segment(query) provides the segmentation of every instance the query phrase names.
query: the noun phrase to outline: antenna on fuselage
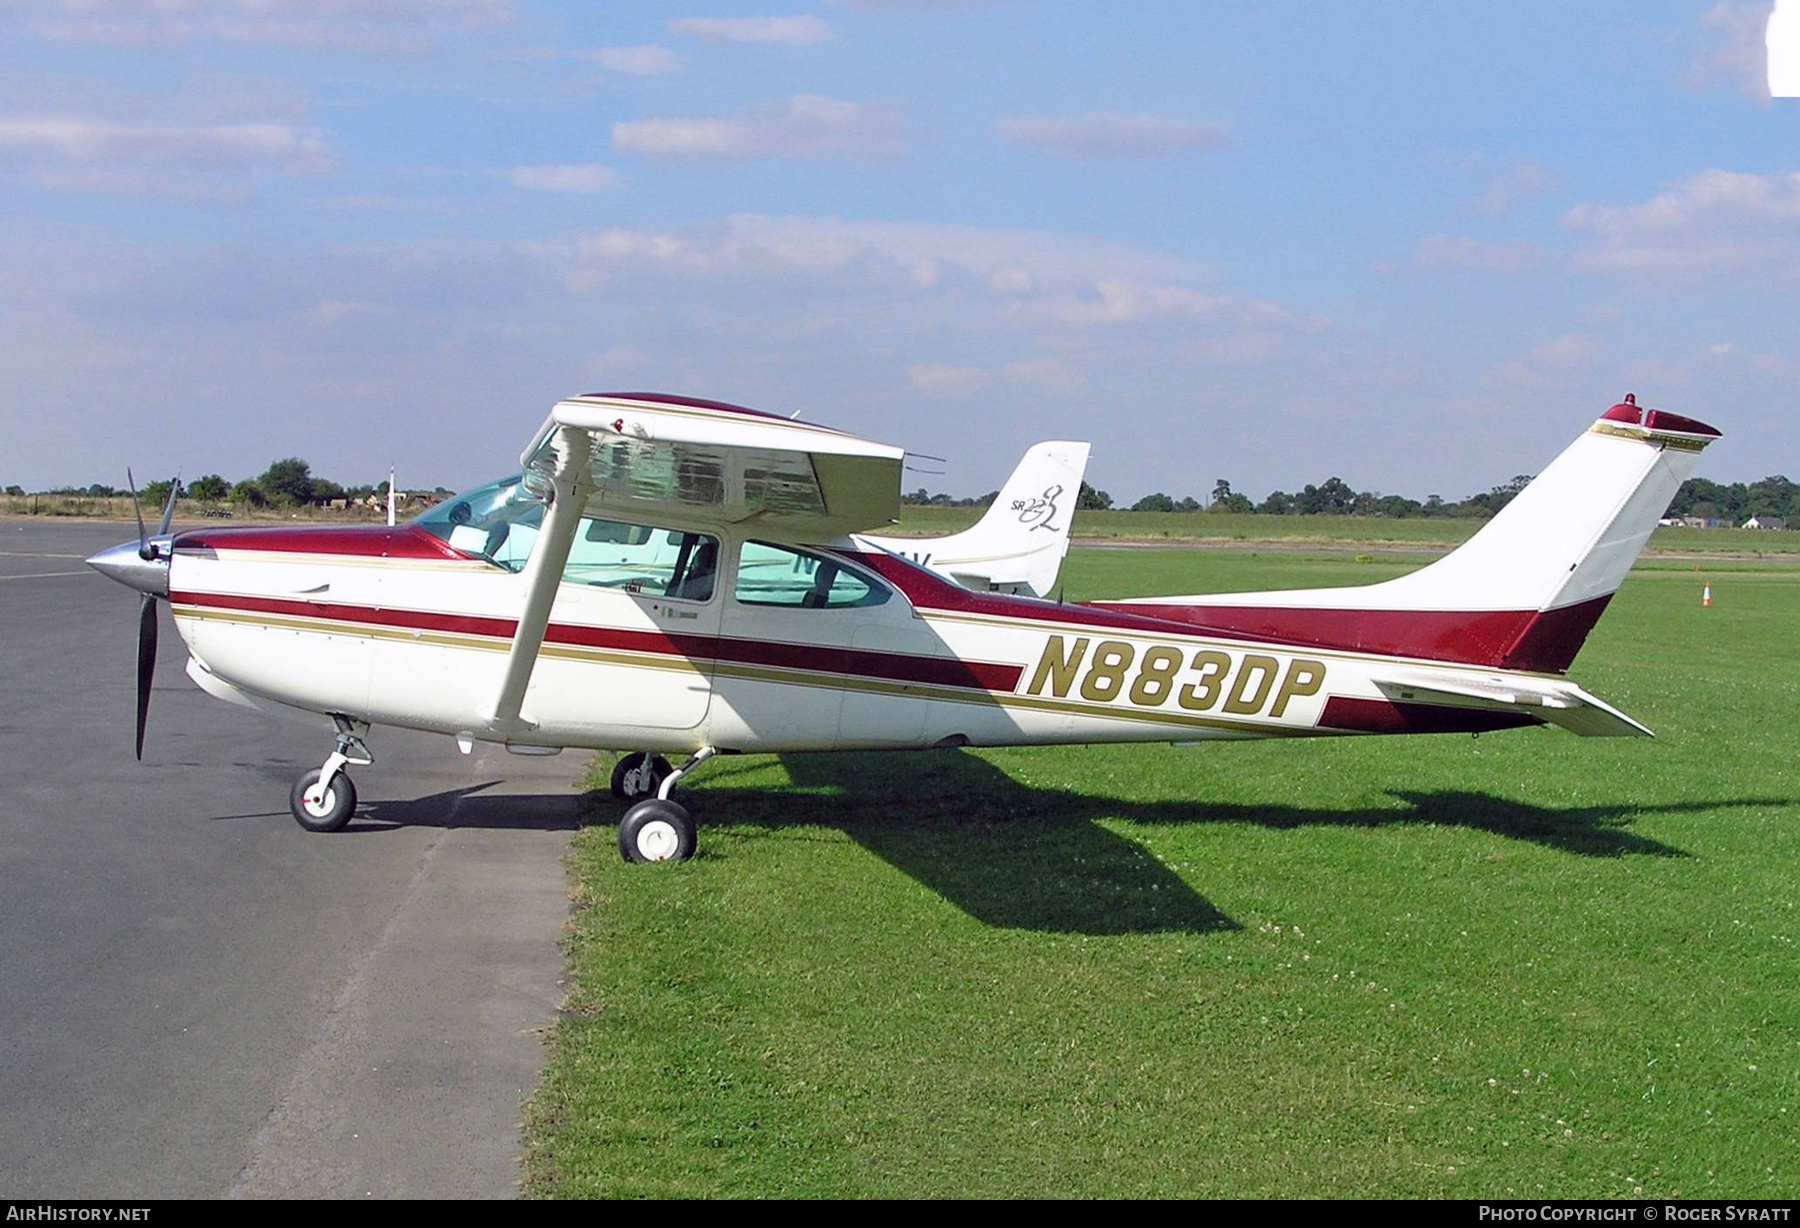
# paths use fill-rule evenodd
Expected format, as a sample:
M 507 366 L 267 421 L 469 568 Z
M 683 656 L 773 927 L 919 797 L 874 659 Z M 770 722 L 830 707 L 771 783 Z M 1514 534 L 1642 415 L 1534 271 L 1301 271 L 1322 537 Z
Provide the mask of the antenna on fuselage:
M 395 465 L 391 463 L 387 497 L 387 526 L 392 527 L 396 525 Z

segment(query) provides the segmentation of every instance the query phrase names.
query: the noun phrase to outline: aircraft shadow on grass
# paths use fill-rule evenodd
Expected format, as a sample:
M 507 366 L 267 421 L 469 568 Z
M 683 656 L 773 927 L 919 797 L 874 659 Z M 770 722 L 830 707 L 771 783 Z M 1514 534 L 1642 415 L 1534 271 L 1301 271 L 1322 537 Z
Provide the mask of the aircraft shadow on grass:
M 709 814 L 735 825 L 838 827 L 857 843 L 982 921 L 1001 927 L 1098 935 L 1168 931 L 1212 932 L 1240 927 L 1136 842 L 1095 822 L 1108 818 L 1146 824 L 1252 824 L 1276 830 L 1315 826 L 1384 827 L 1409 824 L 1466 827 L 1587 857 L 1687 857 L 1685 852 L 1629 829 L 1635 816 L 1791 804 L 1784 800 L 1750 798 L 1644 806 L 1619 804 L 1554 809 L 1474 791 L 1389 791 L 1403 806 L 1342 810 L 1188 800 L 1137 801 L 1098 788 L 1082 792 L 1026 785 L 977 755 L 954 751 L 906 755 L 885 754 L 783 755 L 792 788 L 733 789 L 730 776 L 757 769 L 725 763 L 706 769 L 709 787 L 690 798 L 703 826 Z
M 1105 818 L 1143 824 L 1251 824 L 1274 830 L 1330 826 L 1375 828 L 1405 825 L 1464 827 L 1588 857 L 1687 857 L 1685 852 L 1629 829 L 1636 815 L 1792 805 L 1789 799 L 1743 798 L 1643 806 L 1625 804 L 1552 808 L 1469 790 L 1389 791 L 1403 806 L 1348 810 L 1190 800 L 1132 800 L 1100 787 L 1085 791 L 1032 787 L 973 753 L 944 751 L 916 754 L 789 754 L 779 759 L 791 782 L 787 787 L 735 787 L 732 778 L 765 771 L 763 763 L 716 760 L 695 777 L 707 786 L 685 796 L 704 829 L 709 821 L 776 832 L 805 827 L 836 827 L 859 845 L 975 918 L 994 927 L 1102 936 L 1162 932 L 1220 933 L 1241 927 L 1138 843 L 1099 824 Z M 496 780 L 420 797 L 389 800 L 366 798 L 342 835 L 377 834 L 405 827 L 572 830 L 584 822 L 610 823 L 624 807 L 607 795 L 489 793 Z M 702 856 L 719 855 L 702 836 Z

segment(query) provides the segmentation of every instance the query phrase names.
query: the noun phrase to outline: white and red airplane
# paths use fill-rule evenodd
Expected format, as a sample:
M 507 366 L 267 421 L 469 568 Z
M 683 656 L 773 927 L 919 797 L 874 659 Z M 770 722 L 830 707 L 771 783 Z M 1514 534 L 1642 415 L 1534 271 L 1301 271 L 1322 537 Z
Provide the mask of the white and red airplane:
M 627 860 L 683 860 L 696 850 L 695 822 L 671 791 L 714 754 L 1482 731 L 1551 722 L 1587 737 L 1651 732 L 1562 676 L 1716 429 L 1627 400 L 1611 408 L 1461 549 L 1405 577 L 1363 587 L 1103 601 L 1076 605 L 968 588 L 906 556 L 917 543 L 856 535 L 893 522 L 899 506 L 904 451 L 826 428 L 728 405 L 652 394 L 583 395 L 559 403 L 522 456 L 523 473 L 454 498 L 400 527 L 167 529 L 94 556 L 93 567 L 141 591 L 138 750 L 155 648 L 155 598 L 166 598 L 191 655 L 186 672 L 207 693 L 248 707 L 327 716 L 338 734 L 332 754 L 293 784 L 290 808 L 303 827 L 326 832 L 346 825 L 357 805 L 347 766 L 371 761 L 362 739 L 372 725 L 404 726 L 541 754 L 569 747 L 632 750 L 614 773 L 614 792 L 631 800 L 618 839 Z M 1075 481 L 996 504 L 1026 524 L 1066 533 Z M 660 755 L 688 755 L 676 771 Z

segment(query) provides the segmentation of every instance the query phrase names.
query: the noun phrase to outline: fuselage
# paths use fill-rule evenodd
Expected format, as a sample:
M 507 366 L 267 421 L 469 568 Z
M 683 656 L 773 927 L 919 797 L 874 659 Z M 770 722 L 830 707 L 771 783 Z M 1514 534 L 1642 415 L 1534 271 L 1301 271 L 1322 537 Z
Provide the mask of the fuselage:
M 1481 686 L 1508 675 L 1491 667 L 1331 646 L 1330 636 L 1248 634 L 1112 609 L 971 592 L 899 557 L 860 550 L 848 539 L 824 545 L 782 542 L 715 522 L 636 524 L 584 520 L 556 595 L 521 713 L 526 729 L 492 727 L 489 717 L 526 594 L 516 554 L 530 549 L 527 530 L 514 530 L 508 556 L 417 527 L 198 529 L 177 536 L 169 578 L 170 609 L 193 657 L 189 672 L 209 692 L 352 719 L 528 746 L 773 751 L 1262 738 L 1382 732 L 1476 731 L 1538 723 L 1532 715 L 1407 703 L 1378 682 L 1400 665 Z

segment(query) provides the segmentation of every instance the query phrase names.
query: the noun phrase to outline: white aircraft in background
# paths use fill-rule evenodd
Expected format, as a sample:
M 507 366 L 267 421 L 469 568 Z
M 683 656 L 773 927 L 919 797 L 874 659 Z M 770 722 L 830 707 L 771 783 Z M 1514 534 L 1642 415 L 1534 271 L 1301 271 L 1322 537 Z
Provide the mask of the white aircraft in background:
M 626 749 L 613 788 L 634 802 L 620 821 L 619 846 L 627 860 L 684 860 L 696 850 L 695 822 L 671 792 L 715 754 L 1486 731 L 1551 722 L 1587 737 L 1651 732 L 1562 676 L 1716 429 L 1627 399 L 1609 409 L 1462 548 L 1414 573 L 1366 587 L 1132 599 L 1073 604 L 968 589 L 904 557 L 905 544 L 856 537 L 893 522 L 899 507 L 903 449 L 740 407 L 647 393 L 579 396 L 557 404 L 520 459 L 524 472 L 449 500 L 403 526 L 206 528 L 147 535 L 92 557 L 92 566 L 140 591 L 139 752 L 156 645 L 155 599 L 166 599 L 191 655 L 186 672 L 208 694 L 255 709 L 318 714 L 336 729 L 333 751 L 292 785 L 290 808 L 303 827 L 329 832 L 351 821 L 357 796 L 345 767 L 371 761 L 363 739 L 373 725 L 392 725 L 546 754 L 566 747 Z M 682 768 L 665 771 L 664 753 L 689 754 Z
M 850 540 L 860 549 L 899 554 L 970 589 L 1042 597 L 1050 596 L 1069 545 L 1070 529 L 1091 448 L 1085 442 L 1053 441 L 1032 445 L 978 523 L 964 532 L 933 538 L 900 538 L 853 533 Z

